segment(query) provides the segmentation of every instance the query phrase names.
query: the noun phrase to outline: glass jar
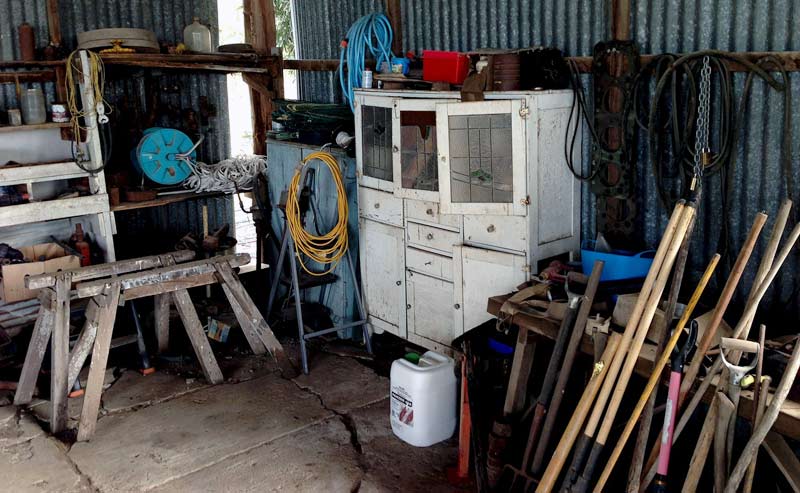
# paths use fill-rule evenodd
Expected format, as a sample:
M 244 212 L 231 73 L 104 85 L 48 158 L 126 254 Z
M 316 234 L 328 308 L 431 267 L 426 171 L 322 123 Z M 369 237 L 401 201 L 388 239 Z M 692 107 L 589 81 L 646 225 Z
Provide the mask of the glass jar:
M 209 29 L 205 25 L 201 24 L 198 17 L 195 17 L 192 24 L 188 25 L 184 30 L 184 43 L 190 51 L 200 53 L 213 53 L 212 45 L 211 34 Z
M 40 88 L 27 89 L 22 93 L 20 105 L 24 124 L 29 125 L 41 124 L 46 122 L 46 109 L 44 95 Z

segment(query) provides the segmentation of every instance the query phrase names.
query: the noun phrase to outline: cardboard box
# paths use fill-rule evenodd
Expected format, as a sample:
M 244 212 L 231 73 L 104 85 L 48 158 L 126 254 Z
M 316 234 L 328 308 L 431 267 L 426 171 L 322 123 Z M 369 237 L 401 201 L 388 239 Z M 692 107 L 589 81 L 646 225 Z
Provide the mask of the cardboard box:
M 0 268 L 0 300 L 6 303 L 10 303 L 35 298 L 39 291 L 25 288 L 24 280 L 27 275 L 35 275 L 73 269 L 80 267 L 80 257 L 73 255 L 68 255 L 64 249 L 55 243 L 45 243 L 36 245 L 17 248 L 24 254 L 26 262 L 19 264 L 5 265 Z

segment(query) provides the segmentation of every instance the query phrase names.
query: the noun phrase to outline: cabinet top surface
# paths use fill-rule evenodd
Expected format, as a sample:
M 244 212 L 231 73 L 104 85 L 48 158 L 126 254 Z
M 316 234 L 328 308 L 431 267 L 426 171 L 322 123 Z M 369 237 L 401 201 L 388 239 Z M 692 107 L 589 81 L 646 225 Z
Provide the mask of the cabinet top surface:
M 393 90 L 371 89 L 355 89 L 355 95 L 410 98 L 431 99 L 460 99 L 462 94 L 458 91 L 436 91 L 414 90 Z M 560 89 L 556 90 L 537 90 L 515 91 L 488 91 L 484 93 L 485 98 L 490 100 L 519 98 L 520 97 L 541 97 L 551 95 L 557 95 L 572 94 L 572 89 Z

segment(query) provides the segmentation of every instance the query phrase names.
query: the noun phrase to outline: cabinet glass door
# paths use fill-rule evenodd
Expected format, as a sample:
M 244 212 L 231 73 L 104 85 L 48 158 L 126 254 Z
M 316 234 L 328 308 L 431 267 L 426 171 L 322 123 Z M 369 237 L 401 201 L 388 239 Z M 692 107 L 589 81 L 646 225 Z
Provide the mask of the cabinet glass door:
M 526 215 L 528 202 L 526 190 L 526 151 L 522 100 L 502 100 L 470 103 L 441 103 L 437 105 L 437 139 L 439 154 L 439 165 L 441 208 L 442 213 L 468 214 Z
M 393 98 L 370 96 L 358 96 L 356 105 L 355 118 L 358 140 L 356 147 L 357 160 L 361 185 L 386 191 L 394 191 L 393 156 L 396 150 L 395 143 L 397 130 L 393 116 Z
M 399 152 L 395 154 L 395 194 L 404 198 L 439 202 L 438 154 L 436 124 L 436 100 L 404 100 L 400 99 L 395 101 L 395 122 L 399 128 Z

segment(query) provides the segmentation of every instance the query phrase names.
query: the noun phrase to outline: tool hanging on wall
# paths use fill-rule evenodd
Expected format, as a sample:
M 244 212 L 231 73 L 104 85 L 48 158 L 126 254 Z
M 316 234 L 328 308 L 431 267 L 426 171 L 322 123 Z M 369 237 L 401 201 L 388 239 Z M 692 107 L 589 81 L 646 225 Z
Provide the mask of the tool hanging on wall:
M 74 159 L 77 165 L 86 172 L 93 174 L 99 173 L 105 168 L 112 153 L 108 114 L 112 111 L 110 104 L 104 99 L 105 77 L 105 71 L 102 59 L 99 54 L 86 50 L 76 50 L 67 57 L 66 64 L 65 85 L 67 97 L 67 104 L 70 115 L 70 122 L 74 141 L 72 150 Z M 88 130 L 95 125 L 99 125 L 103 131 L 99 132 L 103 165 L 98 168 L 86 167 L 91 161 L 82 147 L 87 144 L 91 134 Z M 93 106 L 78 103 L 78 84 L 83 84 L 87 82 L 91 85 Z M 81 69 L 82 65 L 81 60 L 82 55 L 86 57 L 89 68 L 89 74 L 84 73 Z M 85 134 L 87 142 L 81 142 Z

